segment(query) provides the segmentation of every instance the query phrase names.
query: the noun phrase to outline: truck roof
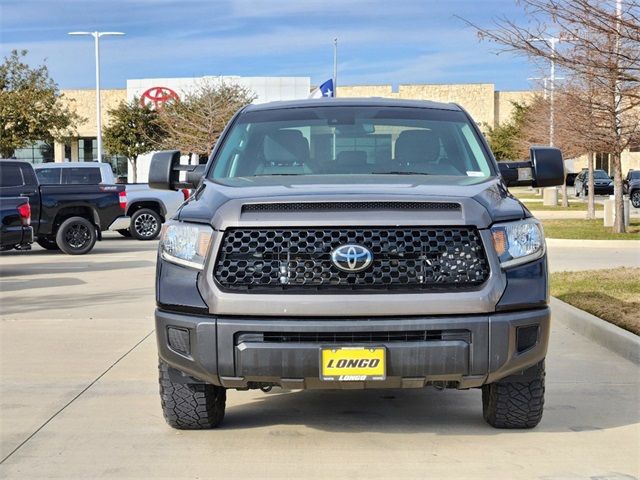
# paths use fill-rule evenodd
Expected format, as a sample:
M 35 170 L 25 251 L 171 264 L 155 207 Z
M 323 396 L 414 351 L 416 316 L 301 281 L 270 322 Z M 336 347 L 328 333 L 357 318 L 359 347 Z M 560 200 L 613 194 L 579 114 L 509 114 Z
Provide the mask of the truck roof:
M 34 166 L 35 169 L 46 168 L 105 168 L 102 166 L 108 166 L 109 170 L 111 168 L 110 164 L 102 162 L 82 162 L 79 161 L 75 162 L 51 162 L 36 164 Z
M 366 107 L 402 107 L 423 108 L 456 111 L 462 110 L 458 105 L 451 103 L 445 103 L 421 100 L 396 99 L 377 97 L 369 97 L 367 98 L 329 98 L 307 99 L 284 101 L 278 101 L 259 104 L 252 104 L 246 107 L 245 111 L 255 111 L 279 109 L 300 108 L 353 106 Z

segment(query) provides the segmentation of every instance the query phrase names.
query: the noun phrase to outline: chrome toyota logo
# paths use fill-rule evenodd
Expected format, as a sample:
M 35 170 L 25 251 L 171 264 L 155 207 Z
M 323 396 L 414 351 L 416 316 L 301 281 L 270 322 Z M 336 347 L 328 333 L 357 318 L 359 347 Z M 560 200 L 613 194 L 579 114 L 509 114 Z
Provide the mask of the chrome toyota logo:
M 346 272 L 359 272 L 368 268 L 371 264 L 373 260 L 372 252 L 364 246 L 352 244 L 349 244 L 338 247 L 332 251 L 331 256 L 332 263 L 339 269 Z

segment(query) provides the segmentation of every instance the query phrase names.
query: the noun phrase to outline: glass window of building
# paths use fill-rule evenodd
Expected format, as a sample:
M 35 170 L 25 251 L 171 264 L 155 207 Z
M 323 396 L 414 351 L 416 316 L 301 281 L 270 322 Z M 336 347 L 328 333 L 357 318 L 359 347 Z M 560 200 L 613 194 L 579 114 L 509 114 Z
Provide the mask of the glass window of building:
M 14 155 L 15 158 L 21 160 L 25 160 L 31 163 L 37 164 L 41 163 L 54 162 L 54 150 L 53 145 L 41 140 L 38 140 L 22 148 L 16 149 Z
M 78 161 L 84 161 L 86 162 L 97 161 L 97 157 L 98 153 L 97 148 L 97 139 L 94 137 L 87 137 L 83 138 L 78 138 Z

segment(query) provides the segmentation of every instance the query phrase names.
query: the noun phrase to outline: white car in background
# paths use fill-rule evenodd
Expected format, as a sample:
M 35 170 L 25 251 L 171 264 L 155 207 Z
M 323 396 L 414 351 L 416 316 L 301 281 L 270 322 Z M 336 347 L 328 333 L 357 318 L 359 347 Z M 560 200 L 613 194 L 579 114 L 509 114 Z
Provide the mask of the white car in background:
M 168 219 L 189 196 L 189 190 L 167 191 L 151 189 L 148 184 L 137 183 L 135 184 L 126 184 L 126 198 L 125 216 L 111 226 L 110 230 L 114 230 L 127 237 L 131 236 L 139 240 L 153 240 L 160 234 L 162 224 Z M 116 184 L 117 182 L 112 170 L 110 164 L 94 162 L 67 162 L 63 163 L 48 163 L 33 165 L 37 176 L 41 184 Z

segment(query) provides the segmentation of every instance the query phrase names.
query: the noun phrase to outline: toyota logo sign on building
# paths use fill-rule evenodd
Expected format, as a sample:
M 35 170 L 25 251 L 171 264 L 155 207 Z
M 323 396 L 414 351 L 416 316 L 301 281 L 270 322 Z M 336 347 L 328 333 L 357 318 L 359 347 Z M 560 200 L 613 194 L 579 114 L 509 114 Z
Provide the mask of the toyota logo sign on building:
M 167 87 L 158 86 L 154 86 L 143 92 L 140 98 L 140 104 L 143 106 L 148 105 L 156 109 L 161 108 L 166 103 L 170 101 L 179 101 L 179 97 L 175 91 Z

